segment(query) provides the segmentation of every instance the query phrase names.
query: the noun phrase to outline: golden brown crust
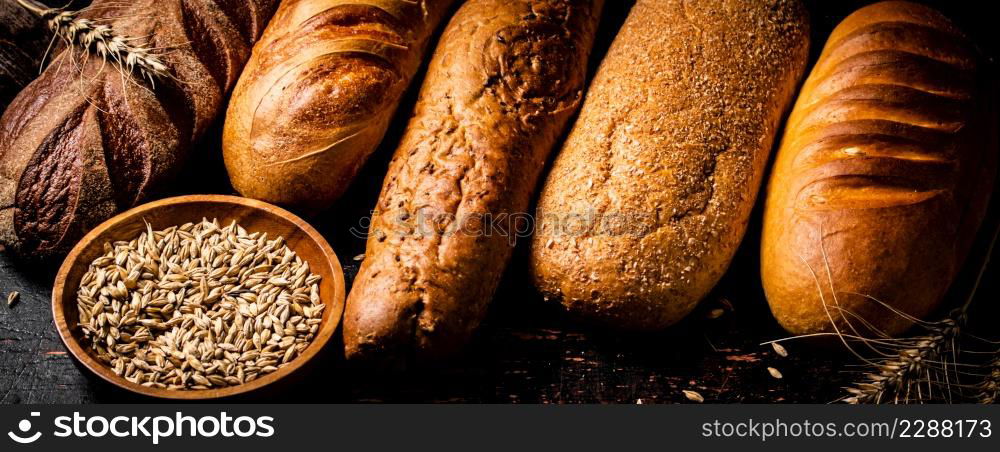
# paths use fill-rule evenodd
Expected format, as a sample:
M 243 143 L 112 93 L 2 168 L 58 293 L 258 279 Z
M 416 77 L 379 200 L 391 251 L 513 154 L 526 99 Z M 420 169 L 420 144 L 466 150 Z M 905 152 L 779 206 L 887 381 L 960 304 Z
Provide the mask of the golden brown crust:
M 993 132 L 984 126 L 987 113 L 982 104 L 989 96 L 978 86 L 975 48 L 943 15 L 925 6 L 904 2 L 883 2 L 857 10 L 834 30 L 814 70 L 806 82 L 788 122 L 768 190 L 762 248 L 762 279 L 771 308 L 780 323 L 794 335 L 832 330 L 831 318 L 843 329 L 846 317 L 860 330 L 864 330 L 860 317 L 891 336 L 901 332 L 912 323 L 872 301 L 876 299 L 921 319 L 937 307 L 961 265 L 981 221 L 995 172 L 996 147 L 991 146 Z
M 415 112 L 391 164 L 372 223 L 365 259 L 348 300 L 344 323 L 344 337 L 348 358 L 441 358 L 461 349 L 479 324 L 513 249 L 511 221 L 525 212 L 547 155 L 582 98 L 586 65 L 603 2 L 595 0 L 469 0 L 451 20 L 433 57 Z
M 664 328 L 685 316 L 722 276 L 744 233 L 779 121 L 805 68 L 808 49 L 808 17 L 799 1 L 771 0 L 733 1 L 640 0 L 633 8 L 597 74 L 573 130 L 557 158 L 542 191 L 538 209 L 539 226 L 532 246 L 532 269 L 537 287 L 547 296 L 558 299 L 573 313 L 615 327 L 640 331 Z
M 282 3 L 252 55 L 232 97 L 224 130 L 223 147 L 226 165 L 233 185 L 242 195 L 307 210 L 323 209 L 338 198 L 351 182 L 361 166 L 381 141 L 399 100 L 419 66 L 427 41 L 454 0 L 287 0 Z

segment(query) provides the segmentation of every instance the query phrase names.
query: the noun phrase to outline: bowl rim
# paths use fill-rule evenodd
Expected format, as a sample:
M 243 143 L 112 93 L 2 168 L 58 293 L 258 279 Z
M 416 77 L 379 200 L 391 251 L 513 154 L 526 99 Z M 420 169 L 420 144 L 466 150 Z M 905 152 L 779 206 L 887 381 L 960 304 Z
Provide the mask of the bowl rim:
M 135 393 L 155 398 L 181 400 L 205 400 L 216 399 L 248 393 L 280 380 L 293 373 L 315 357 L 327 344 L 341 323 L 346 295 L 344 273 L 338 257 L 324 237 L 303 219 L 285 209 L 262 201 L 231 195 L 185 195 L 167 198 L 143 204 L 116 215 L 91 230 L 77 242 L 60 266 L 55 278 L 52 293 L 52 307 L 53 321 L 62 342 L 73 357 L 85 367 L 108 383 Z M 85 248 L 99 236 L 128 218 L 166 206 L 198 202 L 229 203 L 262 211 L 290 222 L 305 233 L 320 249 L 333 271 L 334 293 L 324 303 L 333 304 L 333 309 L 327 309 L 329 320 L 323 324 L 308 347 L 285 367 L 244 384 L 222 388 L 199 390 L 176 390 L 148 387 L 133 383 L 117 375 L 107 366 L 99 362 L 87 352 L 72 334 L 62 301 L 70 272 L 76 264 Z

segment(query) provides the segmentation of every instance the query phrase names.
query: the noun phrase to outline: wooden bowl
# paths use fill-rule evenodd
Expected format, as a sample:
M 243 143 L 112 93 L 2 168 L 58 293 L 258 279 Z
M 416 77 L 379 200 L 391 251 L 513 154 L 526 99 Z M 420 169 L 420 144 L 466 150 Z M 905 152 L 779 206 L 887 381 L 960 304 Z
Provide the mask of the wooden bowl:
M 62 340 L 71 354 L 85 367 L 113 385 L 147 396 L 162 398 L 188 400 L 221 398 L 254 391 L 284 378 L 299 369 L 320 351 L 336 331 L 344 309 L 345 287 L 343 272 L 338 259 L 331 247 L 319 233 L 303 220 L 283 209 L 267 203 L 241 197 L 217 195 L 195 195 L 170 198 L 142 205 L 109 219 L 87 234 L 71 251 L 58 271 L 52 295 L 54 321 Z M 216 389 L 198 390 L 175 390 L 152 388 L 130 382 L 114 373 L 109 367 L 97 360 L 85 342 L 78 324 L 77 291 L 81 280 L 91 263 L 104 253 L 103 244 L 120 240 L 131 240 L 146 230 L 145 221 L 149 222 L 156 231 L 190 222 L 198 222 L 204 218 L 216 218 L 224 225 L 234 220 L 250 232 L 266 232 L 270 237 L 284 236 L 286 245 L 309 264 L 312 272 L 321 276 L 320 297 L 326 305 L 320 326 L 311 344 L 286 366 L 245 384 Z

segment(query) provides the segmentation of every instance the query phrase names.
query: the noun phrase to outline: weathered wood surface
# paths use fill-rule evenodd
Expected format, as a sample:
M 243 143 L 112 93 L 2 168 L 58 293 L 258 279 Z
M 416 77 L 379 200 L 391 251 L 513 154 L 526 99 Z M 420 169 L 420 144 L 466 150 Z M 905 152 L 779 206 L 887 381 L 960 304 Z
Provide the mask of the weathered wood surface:
M 524 250 L 520 248 L 497 295 L 489 317 L 465 357 L 444 367 L 399 373 L 379 373 L 347 368 L 336 354 L 338 344 L 332 342 L 325 357 L 300 383 L 277 393 L 258 395 L 254 400 L 300 402 L 464 402 L 649 403 L 686 401 L 680 390 L 689 389 L 702 393 L 707 402 L 763 402 L 826 403 L 842 397 L 841 387 L 850 382 L 855 361 L 840 348 L 801 343 L 786 344 L 790 357 L 782 358 L 760 342 L 784 336 L 768 311 L 759 282 L 757 256 L 759 225 L 752 228 L 723 282 L 687 321 L 661 334 L 634 336 L 593 329 L 563 317 L 557 308 L 544 304 L 524 276 Z M 26 267 L 0 252 L 0 292 L 20 291 L 21 301 L 11 309 L 0 303 L 0 403 L 64 403 L 136 401 L 131 395 L 94 381 L 75 367 L 63 349 L 51 321 L 49 296 L 54 270 Z M 359 266 L 353 257 L 363 252 L 364 242 L 353 233 L 364 229 L 359 225 L 377 196 L 385 166 L 407 118 L 408 105 L 405 101 L 388 138 L 342 203 L 312 222 L 334 245 L 350 281 Z M 219 132 L 206 138 L 200 160 L 190 163 L 183 193 L 230 193 L 218 155 Z M 814 56 L 837 21 L 867 1 L 809 1 L 813 16 Z M 978 13 L 978 2 L 971 0 L 933 1 L 975 35 L 990 34 L 992 17 Z M 609 2 L 596 53 L 607 47 L 627 8 L 622 2 Z M 982 293 L 988 312 L 978 316 L 987 332 L 996 333 L 995 268 L 988 273 Z M 993 40 L 978 39 L 989 53 L 995 51 Z M 766 367 L 778 368 L 785 378 L 774 379 Z M 759 208 L 750 224 L 760 225 Z M 716 308 L 724 311 L 718 318 L 710 318 Z
M 578 326 L 531 294 L 505 289 L 498 295 L 494 311 L 465 358 L 445 368 L 409 372 L 376 374 L 345 368 L 332 347 L 325 364 L 314 370 L 301 386 L 280 395 L 283 400 L 312 401 L 604 402 L 647 403 L 684 400 L 679 390 L 694 389 L 711 401 L 738 402 L 829 402 L 837 397 L 842 378 L 835 376 L 831 354 L 789 344 L 790 358 L 780 358 L 770 348 L 756 345 L 763 339 L 781 337 L 758 293 L 739 293 L 750 288 L 735 287 L 705 304 L 687 323 L 661 335 L 629 337 Z M 0 276 L 4 290 L 19 290 L 22 300 L 12 308 L 0 306 L 0 403 L 53 403 L 110 402 L 133 399 L 120 391 L 90 382 L 74 365 L 65 352 L 52 325 L 49 298 L 52 275 L 43 270 L 23 271 L 7 257 L 0 259 Z M 524 286 L 523 275 L 510 274 L 504 287 Z M 780 369 L 786 378 L 777 381 L 767 373 L 768 365 Z M 354 273 L 358 265 L 345 253 L 344 264 Z M 725 310 L 719 318 L 709 319 L 713 309 Z M 731 301 L 731 310 L 720 301 L 722 296 Z

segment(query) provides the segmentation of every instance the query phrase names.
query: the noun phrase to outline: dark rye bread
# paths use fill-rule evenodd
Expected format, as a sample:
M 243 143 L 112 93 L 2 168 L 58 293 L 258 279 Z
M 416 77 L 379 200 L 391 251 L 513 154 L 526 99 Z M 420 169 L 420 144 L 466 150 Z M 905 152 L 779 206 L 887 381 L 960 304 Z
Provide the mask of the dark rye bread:
M 573 314 L 611 327 L 633 331 L 662 329 L 680 320 L 709 292 L 726 270 L 742 238 L 781 119 L 804 72 L 808 53 L 809 22 L 805 8 L 798 0 L 639 0 L 634 6 L 596 74 L 573 130 L 557 157 L 541 191 L 530 265 L 537 286 L 548 298 L 558 300 Z
M 92 55 L 83 62 L 79 51 L 61 53 L 41 76 L 22 91 L 5 112 L 0 123 L 0 242 L 22 255 L 43 258 L 64 253 L 88 230 L 119 211 L 135 205 L 172 178 L 194 144 L 220 111 L 226 93 L 230 90 L 250 53 L 251 46 L 275 8 L 276 0 L 146 0 L 133 2 L 97 1 L 82 17 L 94 18 L 113 17 L 108 23 L 121 35 L 147 39 L 147 47 L 167 49 L 161 56 L 175 80 L 161 80 L 151 92 L 146 83 L 121 76 L 114 66 Z
M 469 0 L 450 22 L 433 57 L 413 116 L 390 165 L 372 223 L 364 261 L 348 299 L 343 327 L 347 357 L 359 360 L 435 360 L 459 352 L 480 323 L 514 248 L 512 218 L 525 214 L 547 156 L 582 99 L 587 65 L 603 2 L 595 0 Z
M 225 162 L 232 184 L 241 194 L 309 212 L 323 209 L 339 198 L 382 139 L 401 98 L 421 63 L 431 37 L 455 0 L 285 0 L 266 29 L 234 91 L 227 114 L 223 140 Z
M 885 1 L 857 10 L 834 29 L 790 116 L 768 189 L 762 246 L 762 280 L 772 311 L 780 323 L 792 334 L 827 332 L 853 324 L 859 332 L 898 335 L 913 323 L 882 306 L 882 302 L 915 318 L 925 318 L 938 307 L 966 257 L 983 217 L 996 172 L 997 146 L 995 101 L 974 45 L 945 16 L 921 4 Z

